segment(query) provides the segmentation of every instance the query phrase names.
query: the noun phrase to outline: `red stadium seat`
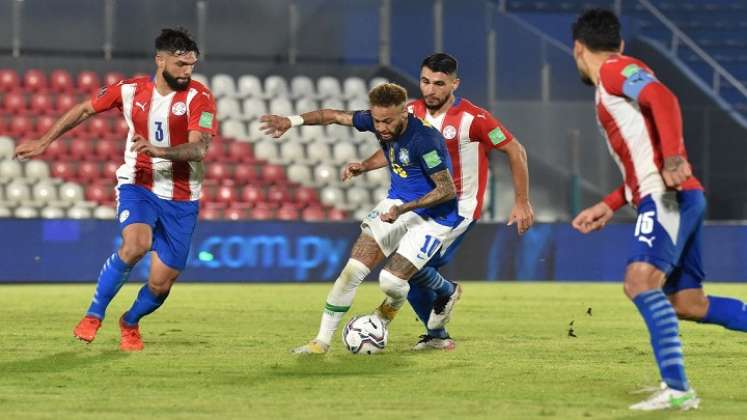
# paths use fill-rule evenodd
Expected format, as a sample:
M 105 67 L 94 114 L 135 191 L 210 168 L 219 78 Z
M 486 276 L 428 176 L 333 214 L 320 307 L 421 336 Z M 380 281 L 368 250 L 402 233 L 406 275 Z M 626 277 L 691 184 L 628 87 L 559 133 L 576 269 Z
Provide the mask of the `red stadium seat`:
M 12 114 L 22 114 L 27 113 L 26 100 L 23 94 L 19 92 L 11 92 L 3 95 L 2 111 Z
M 324 209 L 318 206 L 310 206 L 303 210 L 301 216 L 302 220 L 307 221 L 325 221 L 325 214 Z
M 86 200 L 93 201 L 99 203 L 109 202 L 112 201 L 114 193 L 113 192 L 114 188 L 112 184 L 106 183 L 94 183 L 87 186 L 85 192 L 85 196 Z
M 86 128 L 90 136 L 98 139 L 103 138 L 108 138 L 112 131 L 112 129 L 109 123 L 109 120 L 101 117 L 95 117 L 86 123 Z
M 79 73 L 77 79 L 77 88 L 80 93 L 88 95 L 96 91 L 102 87 L 97 74 L 91 71 L 84 71 Z
M 200 210 L 199 215 L 200 220 L 219 220 L 223 218 L 224 211 L 222 209 L 212 208 L 205 208 Z
M 20 79 L 16 71 L 11 69 L 0 69 L 0 92 L 7 92 L 16 91 L 20 89 Z
M 241 190 L 240 198 L 241 202 L 248 203 L 253 205 L 259 202 L 265 201 L 265 194 L 262 188 L 258 186 L 254 185 L 245 185 Z
M 121 157 L 118 147 L 119 142 L 112 140 L 95 140 L 95 155 L 100 159 L 106 161 L 112 159 L 116 159 Z
M 67 71 L 63 69 L 54 69 L 50 74 L 50 90 L 56 93 L 71 93 L 74 87 L 72 78 L 71 74 Z
M 25 91 L 34 93 L 38 92 L 42 92 L 47 90 L 47 83 L 46 76 L 41 70 L 35 69 L 30 69 L 25 72 L 23 79 L 23 88 Z
M 304 206 L 319 204 L 319 198 L 316 189 L 309 187 L 300 187 L 295 190 L 294 198 L 297 203 Z
M 45 152 L 41 157 L 43 159 L 54 161 L 65 158 L 68 152 L 68 139 L 61 138 L 51 143 L 48 147 Z
M 203 183 L 200 196 L 201 203 L 207 203 L 216 201 L 216 196 L 218 187 L 217 187 L 216 183 L 206 179 Z
M 20 137 L 24 137 L 33 134 L 33 126 L 31 121 L 28 117 L 21 115 L 16 115 L 11 118 L 9 126 L 8 131 L 11 136 Z
M 236 141 L 233 141 L 228 144 L 228 158 L 233 162 L 239 162 L 250 163 L 255 160 L 252 148 L 250 144 Z
M 334 221 L 343 221 L 347 219 L 347 215 L 345 211 L 335 208 L 333 208 L 328 211 L 327 216 L 327 220 Z
M 6 118 L 1 114 L 0 115 L 0 135 L 4 135 L 8 133 L 8 122 Z
M 236 201 L 238 197 L 237 195 L 236 188 L 226 185 L 222 185 L 218 188 L 215 200 L 218 202 L 229 203 Z
M 116 72 L 107 72 L 104 78 L 104 85 L 109 86 L 109 85 L 113 85 L 125 79 L 126 77 L 124 74 Z
M 30 96 L 29 110 L 34 114 L 39 115 L 52 114 L 54 110 L 53 102 L 51 97 L 45 93 L 37 93 Z
M 77 103 L 75 96 L 67 93 L 63 93 L 58 95 L 55 102 L 54 111 L 55 114 L 62 114 L 66 112 L 71 108 Z
M 221 180 L 230 178 L 232 173 L 232 167 L 228 164 L 220 162 L 213 162 L 206 165 L 207 167 L 207 178 L 220 181 Z
M 228 220 L 246 220 L 250 218 L 251 207 L 247 206 L 237 206 L 233 205 L 227 209 L 224 214 L 224 218 Z
M 36 119 L 34 130 L 38 137 L 42 135 L 48 131 L 54 124 L 56 120 L 55 118 L 47 115 L 40 117 Z
M 78 163 L 78 179 L 79 179 L 85 182 L 95 182 L 101 180 L 101 171 L 100 167 L 99 162 L 88 161 L 84 161 Z
M 58 178 L 65 180 L 75 179 L 77 175 L 76 166 L 67 161 L 55 161 L 51 163 L 51 174 L 53 177 Z
M 243 184 L 252 183 L 256 182 L 258 178 L 257 170 L 253 165 L 244 163 L 235 164 L 233 178 L 238 183 Z
M 123 140 L 127 137 L 129 131 L 129 127 L 126 122 L 124 118 L 116 118 L 114 122 L 113 133 L 114 137 Z
M 80 160 L 85 160 L 91 158 L 93 154 L 93 145 L 91 140 L 84 138 L 79 137 L 71 140 L 70 145 L 70 154 L 73 159 Z
M 299 213 L 298 209 L 292 206 L 282 206 L 277 212 L 277 219 L 281 220 L 292 221 L 299 219 Z
M 266 164 L 261 167 L 262 178 L 265 183 L 279 184 L 285 184 L 287 180 L 284 167 L 279 165 L 271 164 Z
M 120 164 L 115 162 L 111 160 L 104 161 L 104 163 L 101 175 L 101 179 L 113 182 L 117 181 L 116 174 L 117 169 L 120 167 Z
M 209 145 L 206 157 L 205 158 L 206 165 L 210 165 L 213 162 L 221 162 L 225 160 L 225 147 L 223 143 L 214 142 Z
M 290 193 L 288 189 L 284 186 L 273 185 L 268 188 L 267 193 L 267 201 L 280 204 L 280 203 L 284 203 L 290 201 Z
M 262 207 L 256 207 L 251 210 L 250 218 L 256 220 L 270 220 L 274 218 L 274 211 L 270 209 Z

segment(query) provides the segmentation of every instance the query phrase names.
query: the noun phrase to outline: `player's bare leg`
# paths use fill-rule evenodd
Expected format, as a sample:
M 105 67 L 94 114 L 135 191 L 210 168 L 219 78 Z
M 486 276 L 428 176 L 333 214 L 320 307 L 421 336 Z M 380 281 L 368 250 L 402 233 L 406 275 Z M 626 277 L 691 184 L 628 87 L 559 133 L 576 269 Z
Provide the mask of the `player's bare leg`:
M 705 324 L 715 324 L 734 331 L 747 332 L 747 305 L 741 300 L 731 297 L 726 297 L 710 295 L 706 295 L 702 288 L 693 288 L 679 291 L 669 296 L 669 298 L 676 311 L 678 316 L 682 319 L 694 321 Z
M 327 297 L 318 333 L 315 339 L 304 345 L 293 350 L 296 354 L 322 354 L 327 352 L 333 336 L 344 314 L 349 310 L 355 295 L 357 288 L 374 267 L 380 263 L 385 257 L 378 244 L 371 236 L 364 232 L 358 238 L 352 249 L 350 258 L 335 282 Z
M 685 289 L 668 296 L 669 299 L 678 317 L 681 319 L 693 321 L 699 321 L 703 319 L 708 312 L 709 307 L 709 303 L 708 299 L 705 295 L 702 288 L 698 288 L 696 289 Z
M 103 320 L 107 306 L 127 280 L 131 268 L 150 250 L 152 238 L 152 230 L 149 225 L 141 223 L 134 223 L 125 227 L 122 232 L 123 241 L 118 251 L 107 260 L 100 273 L 94 297 L 85 317 L 80 321 L 74 329 L 74 337 L 89 343 L 94 340 Z
M 387 324 L 391 322 L 407 299 L 407 296 L 410 288 L 409 283 L 409 279 L 419 270 L 410 261 L 400 254 L 395 253 L 388 260 L 381 272 L 379 280 L 381 289 L 387 296 L 380 306 L 376 309 L 376 314 Z
M 141 289 L 136 300 L 132 306 L 120 319 L 120 326 L 121 334 L 120 349 L 124 351 L 139 351 L 143 349 L 143 343 L 139 328 L 139 320 L 159 308 L 167 298 L 171 288 L 176 280 L 180 272 L 170 267 L 163 263 L 155 251 L 151 253 L 151 267 L 148 282 Z

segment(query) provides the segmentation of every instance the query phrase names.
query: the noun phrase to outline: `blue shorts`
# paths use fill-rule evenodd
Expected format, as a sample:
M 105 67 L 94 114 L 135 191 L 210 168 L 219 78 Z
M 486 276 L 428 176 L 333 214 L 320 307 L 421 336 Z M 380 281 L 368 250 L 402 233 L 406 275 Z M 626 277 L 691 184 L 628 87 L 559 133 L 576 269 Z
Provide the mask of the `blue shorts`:
M 643 198 L 638 207 L 638 216 L 635 228 L 632 253 L 628 263 L 637 262 L 646 262 L 655 266 L 668 276 L 663 291 L 669 295 L 685 289 L 701 288 L 705 275 L 701 258 L 702 228 L 706 204 L 703 192 L 699 190 L 688 190 L 679 192 L 671 191 L 650 195 Z
M 474 225 L 475 221 L 468 222 L 467 220 L 463 220 L 449 235 L 455 235 L 455 238 L 447 238 L 440 252 L 432 257 L 426 265 L 427 267 L 439 268 L 449 263 L 453 258 L 457 249 L 458 249 L 463 240 Z M 466 223 L 469 223 L 465 226 L 462 226 Z
M 121 231 L 127 226 L 134 223 L 142 223 L 151 226 L 153 234 L 152 250 L 156 252 L 160 260 L 174 270 L 181 271 L 185 268 L 190 248 L 192 235 L 196 225 L 199 209 L 199 201 L 175 201 L 162 199 L 143 187 L 131 184 L 126 184 L 118 187 L 118 219 Z

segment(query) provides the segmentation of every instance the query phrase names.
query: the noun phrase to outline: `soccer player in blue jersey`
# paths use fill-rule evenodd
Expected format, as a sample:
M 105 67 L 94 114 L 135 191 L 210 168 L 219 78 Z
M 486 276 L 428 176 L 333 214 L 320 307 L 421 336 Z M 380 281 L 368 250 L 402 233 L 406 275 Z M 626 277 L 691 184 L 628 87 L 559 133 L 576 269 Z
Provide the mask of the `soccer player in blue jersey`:
M 375 266 L 386 259 L 386 263 L 380 274 L 379 284 L 386 297 L 375 313 L 388 324 L 406 301 L 410 287 L 407 281 L 436 254 L 447 235 L 462 220 L 457 211 L 456 190 L 450 171 L 450 159 L 440 132 L 408 112 L 406 108 L 407 96 L 405 89 L 391 82 L 375 87 L 369 94 L 370 110 L 353 112 L 334 110 L 320 110 L 290 117 L 267 115 L 261 118 L 265 132 L 277 138 L 294 126 L 340 124 L 375 133 L 384 152 L 371 157 L 382 162 L 368 162 L 373 166 L 388 166 L 391 182 L 388 196 L 371 211 L 361 224 L 362 232 L 353 247 L 350 258 L 328 294 L 318 335 L 308 343 L 293 351 L 302 354 L 322 354 L 328 351 L 332 337 L 344 315 L 351 306 L 357 287 Z M 350 176 L 350 172 L 342 174 L 344 179 Z

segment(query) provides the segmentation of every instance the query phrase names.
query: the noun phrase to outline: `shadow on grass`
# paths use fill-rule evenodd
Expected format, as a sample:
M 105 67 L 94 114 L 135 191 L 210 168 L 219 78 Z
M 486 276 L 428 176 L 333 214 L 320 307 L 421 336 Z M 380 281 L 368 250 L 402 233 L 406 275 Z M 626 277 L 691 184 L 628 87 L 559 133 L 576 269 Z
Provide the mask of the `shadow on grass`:
M 15 377 L 38 373 L 57 373 L 102 363 L 122 358 L 128 355 L 118 350 L 110 350 L 101 352 L 79 351 L 66 351 L 31 359 L 4 362 L 0 363 L 0 372 L 3 372 L 3 378 L 9 379 Z

